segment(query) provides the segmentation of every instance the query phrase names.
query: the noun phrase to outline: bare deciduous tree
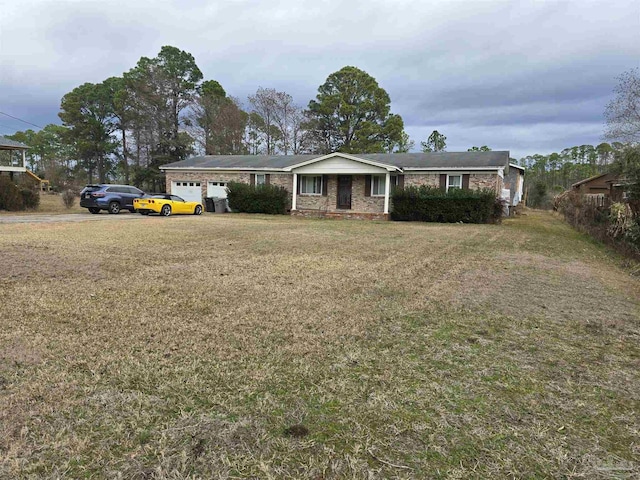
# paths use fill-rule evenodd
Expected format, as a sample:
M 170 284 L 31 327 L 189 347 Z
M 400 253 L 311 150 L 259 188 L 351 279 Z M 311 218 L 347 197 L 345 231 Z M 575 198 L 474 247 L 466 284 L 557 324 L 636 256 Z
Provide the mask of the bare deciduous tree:
M 633 143 L 640 142 L 640 76 L 637 68 L 623 73 L 618 77 L 619 83 L 614 90 L 615 98 L 606 106 L 605 115 L 607 126 L 605 137 L 609 139 Z

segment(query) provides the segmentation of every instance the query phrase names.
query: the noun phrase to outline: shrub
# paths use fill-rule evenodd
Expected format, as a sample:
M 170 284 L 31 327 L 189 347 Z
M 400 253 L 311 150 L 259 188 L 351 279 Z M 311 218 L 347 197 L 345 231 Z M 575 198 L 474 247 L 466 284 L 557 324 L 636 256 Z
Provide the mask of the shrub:
M 438 188 L 421 186 L 401 189 L 395 189 L 392 197 L 393 201 L 393 208 L 391 214 L 391 219 L 399 221 L 418 221 L 451 223 L 455 222 L 474 223 L 480 223 L 501 222 L 504 206 L 503 200 L 497 199 L 494 190 L 463 190 L 457 189 L 445 192 Z
M 20 193 L 22 197 L 24 208 L 29 209 L 37 209 L 40 203 L 40 196 L 38 192 L 32 188 L 24 188 L 24 187 L 20 189 Z
M 530 188 L 527 206 L 534 208 L 548 209 L 552 207 L 552 200 L 549 195 L 547 187 L 545 183 L 541 181 L 536 181 Z
M 227 197 L 230 209 L 237 212 L 251 213 L 282 214 L 286 214 L 289 197 L 287 190 L 282 187 L 269 185 L 263 185 L 253 186 L 248 184 L 235 182 L 230 182 L 227 186 L 228 193 Z
M 61 196 L 62 200 L 63 203 L 66 208 L 69 209 L 74 205 L 76 199 L 76 195 L 74 191 L 67 189 L 68 190 L 64 190 Z
M 568 223 L 577 229 L 613 247 L 624 255 L 640 258 L 640 225 L 629 204 L 625 203 L 614 203 L 610 207 L 600 206 L 586 200 L 585 196 L 575 191 L 570 191 L 562 196 L 561 201 L 558 202 L 558 209 Z
M 15 185 L 11 179 L 7 176 L 0 175 L 0 210 L 17 211 L 24 209 L 24 201 L 19 188 Z

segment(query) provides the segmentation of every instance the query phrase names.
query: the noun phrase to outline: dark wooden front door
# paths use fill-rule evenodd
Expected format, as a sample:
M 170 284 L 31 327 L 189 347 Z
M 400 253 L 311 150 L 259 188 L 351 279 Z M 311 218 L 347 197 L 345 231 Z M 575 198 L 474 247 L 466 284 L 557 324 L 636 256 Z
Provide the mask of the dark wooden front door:
M 352 183 L 352 175 L 338 175 L 337 180 L 338 185 L 337 192 L 337 209 L 351 209 Z

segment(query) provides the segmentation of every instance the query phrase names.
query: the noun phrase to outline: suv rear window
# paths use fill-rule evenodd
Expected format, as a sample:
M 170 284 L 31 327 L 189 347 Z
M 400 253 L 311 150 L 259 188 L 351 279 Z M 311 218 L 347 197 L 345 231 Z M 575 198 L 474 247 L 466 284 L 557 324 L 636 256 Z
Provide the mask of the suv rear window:
M 83 190 L 83 192 L 92 192 L 100 190 L 102 187 L 99 185 L 87 185 Z

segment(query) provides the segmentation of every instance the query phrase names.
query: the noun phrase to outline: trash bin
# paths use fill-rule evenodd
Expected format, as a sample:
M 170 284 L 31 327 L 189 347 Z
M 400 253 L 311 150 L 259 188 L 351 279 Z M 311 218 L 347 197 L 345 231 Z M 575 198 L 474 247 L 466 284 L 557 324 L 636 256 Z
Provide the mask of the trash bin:
M 214 200 L 218 197 L 206 197 L 205 200 L 205 210 L 208 212 L 213 212 L 215 211 Z
M 226 213 L 227 207 L 227 199 L 223 198 L 217 198 L 214 200 L 215 212 L 216 213 Z

